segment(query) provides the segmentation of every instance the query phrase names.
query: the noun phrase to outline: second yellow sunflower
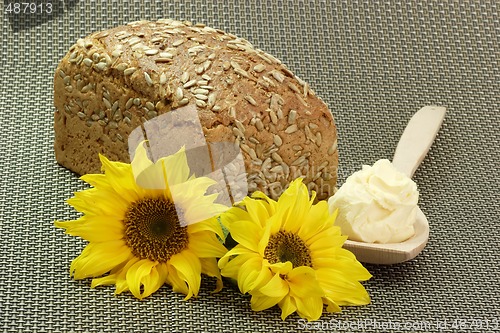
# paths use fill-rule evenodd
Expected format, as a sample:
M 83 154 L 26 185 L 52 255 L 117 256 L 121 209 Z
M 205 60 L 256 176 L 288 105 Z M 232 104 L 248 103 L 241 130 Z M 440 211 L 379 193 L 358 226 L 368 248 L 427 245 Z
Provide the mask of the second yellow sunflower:
M 234 207 L 221 215 L 221 221 L 228 229 L 232 237 L 238 244 L 219 260 L 222 275 L 237 280 L 240 291 L 251 295 L 251 306 L 253 310 L 259 311 L 278 305 L 281 309 L 282 320 L 296 311 L 300 317 L 310 320 L 317 320 L 322 315 L 324 304 L 328 312 L 339 312 L 342 305 L 364 305 L 370 302 L 369 296 L 360 281 L 368 280 L 371 275 L 356 259 L 352 253 L 341 247 L 347 238 L 341 235 L 340 230 L 334 223 L 336 214 L 331 215 L 325 200 L 313 205 L 314 194 L 310 197 L 307 189 L 300 178 L 291 183 L 289 187 L 276 202 L 261 192 L 257 192 L 243 200 L 240 206 Z

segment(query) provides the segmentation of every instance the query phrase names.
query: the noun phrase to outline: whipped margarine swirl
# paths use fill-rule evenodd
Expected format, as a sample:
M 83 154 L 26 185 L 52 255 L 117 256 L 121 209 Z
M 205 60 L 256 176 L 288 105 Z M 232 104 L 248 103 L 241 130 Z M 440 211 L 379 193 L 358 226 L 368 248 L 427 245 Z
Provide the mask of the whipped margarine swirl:
M 414 223 L 416 219 L 418 197 L 419 195 L 416 184 L 407 176 L 396 169 L 388 159 L 378 160 L 373 166 L 363 166 L 362 170 L 355 172 L 348 178 L 343 186 L 328 201 L 331 213 L 338 208 L 339 214 L 336 220 L 336 225 L 340 226 L 343 234 L 347 235 L 350 240 L 372 243 L 395 243 L 404 241 L 415 234 Z

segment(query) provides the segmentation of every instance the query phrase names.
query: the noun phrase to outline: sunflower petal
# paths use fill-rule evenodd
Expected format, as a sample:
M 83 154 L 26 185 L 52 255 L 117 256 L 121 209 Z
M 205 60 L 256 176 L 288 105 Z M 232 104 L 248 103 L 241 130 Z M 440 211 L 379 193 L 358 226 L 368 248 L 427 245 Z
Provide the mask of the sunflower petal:
M 223 257 L 221 257 L 218 263 L 219 268 L 224 268 L 228 263 L 237 258 L 243 257 L 241 256 L 244 255 L 256 255 L 254 252 L 238 244 L 233 248 L 226 253 Z
M 318 320 L 322 314 L 323 308 L 323 303 L 322 298 L 318 297 L 307 297 L 303 298 L 297 297 L 294 299 L 296 303 L 297 308 L 297 312 L 301 317 L 305 318 L 310 321 Z
M 271 297 L 282 298 L 286 295 L 287 295 L 289 291 L 289 287 L 287 283 L 281 278 L 279 274 L 275 274 L 268 282 L 267 284 L 262 287 L 258 289 L 258 291 L 266 296 Z
M 291 182 L 289 188 L 285 190 L 278 200 L 278 212 L 283 213 L 283 229 L 297 234 L 306 215 L 308 214 L 311 203 L 309 200 L 309 194 L 306 186 L 302 183 L 302 179 L 299 178 Z
M 218 258 L 222 257 L 227 251 L 223 244 L 216 238 L 215 234 L 208 232 L 198 232 L 189 236 L 189 243 L 188 247 L 197 257 L 202 258 L 207 258 L 211 257 Z
M 270 215 L 269 208 L 269 204 L 263 200 L 259 200 L 251 199 L 247 197 L 244 200 L 248 214 L 250 220 L 254 222 L 260 222 L 259 225 L 261 226 L 265 225 L 266 222 Z
M 152 285 L 157 285 L 157 281 L 160 277 L 156 274 L 154 274 L 153 268 L 158 264 L 148 259 L 142 259 L 134 264 L 128 270 L 126 274 L 126 278 L 129 289 L 136 298 L 141 299 L 147 296 L 146 291 L 147 289 L 148 293 L 153 287 Z M 143 286 L 143 292 L 141 292 L 141 286 Z M 153 275 L 153 278 L 150 277 Z
M 192 234 L 203 231 L 210 231 L 214 233 L 222 239 L 224 239 L 224 233 L 220 224 L 215 217 L 201 222 L 188 225 L 188 234 Z
M 119 294 L 125 291 L 129 290 L 128 284 L 126 279 L 126 275 L 130 267 L 131 267 L 141 259 L 134 256 L 125 263 L 117 267 L 112 270 L 110 276 L 114 276 L 116 280 L 115 294 Z M 93 286 L 104 285 L 104 283 L 100 283 L 100 279 L 94 279 Z
M 150 165 L 147 169 L 142 170 L 139 174 L 134 168 L 134 176 L 138 187 L 144 190 L 165 190 L 169 194 L 166 196 L 170 198 L 169 185 L 166 181 L 165 178 L 162 164 L 158 162 Z
M 177 189 L 174 199 L 191 198 L 196 198 L 206 196 L 206 193 L 210 186 L 217 184 L 216 181 L 208 177 L 200 177 L 194 178 L 188 180 L 184 179 L 182 182 L 175 185 L 171 184 L 171 189 Z M 216 200 L 217 194 L 214 197 Z
M 324 297 L 323 300 L 324 304 L 328 305 L 327 306 L 327 311 L 332 313 L 333 312 L 341 312 L 341 310 L 339 306 L 330 298 L 328 297 Z
M 317 234 L 324 229 L 332 226 L 335 219 L 330 214 L 328 205 L 325 201 L 321 201 L 316 204 L 311 206 L 302 223 L 300 227 L 299 233 L 305 241 Z
M 261 311 L 269 308 L 279 303 L 278 302 L 284 297 L 275 297 L 259 296 L 253 295 L 251 299 L 251 307 L 253 311 Z
M 273 215 L 276 213 L 277 203 L 276 201 L 268 197 L 267 195 L 260 191 L 257 191 L 252 194 L 251 199 L 257 199 L 262 200 L 265 204 L 265 206 L 269 213 L 269 215 Z
M 223 226 L 224 226 L 229 229 L 231 224 L 234 222 L 244 220 L 249 220 L 249 216 L 247 212 L 242 208 L 239 206 L 233 206 L 226 211 L 220 215 L 220 220 Z
M 180 278 L 185 281 L 190 291 L 186 294 L 185 301 L 193 296 L 197 296 L 200 288 L 201 280 L 201 264 L 199 259 L 194 253 L 189 250 L 185 250 L 173 256 L 172 256 L 169 262 L 177 271 Z
M 116 195 L 114 192 L 104 191 L 93 188 L 84 191 L 75 193 L 73 197 L 67 200 L 67 203 L 77 210 L 83 212 L 88 216 L 96 215 L 99 216 L 116 216 L 116 212 L 125 212 L 130 202 L 120 195 Z M 112 204 L 110 203 L 109 197 L 113 198 Z
M 216 284 L 216 289 L 212 292 L 216 293 L 221 291 L 223 287 L 223 284 L 220 270 L 218 269 L 217 262 L 216 258 L 201 258 L 200 260 L 202 273 L 207 275 L 211 277 L 215 277 L 217 279 Z
M 287 276 L 287 280 L 289 284 L 290 290 L 291 295 L 299 298 L 312 297 L 322 297 L 325 293 L 316 279 L 316 274 L 313 268 L 305 266 L 301 266 L 293 269 Z
M 340 248 L 344 243 L 347 237 L 336 233 L 337 226 L 333 226 L 318 232 L 311 237 L 305 240 L 307 245 L 313 249 L 314 247 L 314 251 L 323 249 L 334 248 Z
M 177 185 L 186 182 L 189 178 L 190 171 L 187 160 L 186 152 L 184 146 L 177 152 L 169 156 L 160 158 L 157 162 L 161 162 L 162 166 L 166 173 L 167 183 L 171 186 Z
M 291 297 L 287 295 L 278 303 L 282 311 L 281 315 L 281 319 L 284 320 L 291 314 L 297 310 L 297 306 L 295 304 L 294 298 Z
M 148 155 L 146 145 L 147 147 L 147 141 L 141 141 L 137 146 L 135 150 L 133 159 L 130 164 L 136 183 L 141 187 L 147 189 L 164 189 L 166 185 L 164 181 L 162 169 L 157 167 L 155 168 L 153 163 Z
M 147 297 L 158 290 L 167 280 L 167 276 L 165 264 L 158 264 L 153 266 L 150 274 L 145 276 L 143 280 L 144 289 L 142 295 L 143 298 Z
M 193 197 L 189 198 L 179 199 L 175 194 L 175 192 L 172 192 L 175 204 L 181 207 L 190 207 L 190 209 L 185 210 L 182 218 L 181 225 L 192 225 L 202 223 L 207 220 L 214 219 L 227 209 L 227 207 L 223 205 L 219 204 L 213 202 L 214 198 L 213 195 L 209 196 Z
M 338 305 L 365 305 L 370 303 L 370 298 L 367 292 L 361 283 L 351 278 L 348 272 L 343 272 L 339 273 L 328 269 L 318 269 L 316 273 L 318 281 L 328 297 Z
M 261 288 L 265 285 L 272 279 L 273 275 L 273 273 L 268 269 L 264 267 L 263 266 L 259 273 L 255 279 L 253 284 L 252 289 L 256 291 L 256 293 L 260 293 L 259 290 Z
M 372 276 L 366 268 L 360 263 L 356 260 L 344 259 L 337 259 L 335 260 L 326 260 L 326 263 L 318 261 L 319 266 L 324 266 L 321 268 L 326 268 L 326 270 L 330 272 L 331 275 L 344 276 L 348 279 L 354 281 L 364 281 L 369 280 Z M 318 268 L 317 271 L 324 272 Z
M 229 253 L 237 253 L 235 252 L 230 252 L 236 249 L 236 250 L 243 249 L 244 251 L 248 251 L 243 248 L 233 248 L 232 250 L 218 261 L 218 265 L 221 270 L 221 275 L 232 279 L 237 280 L 240 269 L 243 264 L 252 258 L 260 259 L 257 254 L 251 253 L 245 253 L 234 257 Z
M 122 240 L 113 241 L 100 243 L 89 243 L 78 257 L 73 260 L 70 267 L 71 276 L 72 274 L 75 279 L 82 279 L 90 277 L 95 277 L 103 275 L 124 262 L 131 256 L 131 250 L 126 246 Z
M 78 236 L 90 242 L 104 242 L 122 239 L 123 237 L 123 224 L 113 216 L 105 217 L 107 216 L 84 216 L 74 221 L 55 221 L 55 227 L 66 229 L 66 233 L 74 236 Z
M 179 276 L 178 272 L 175 267 L 174 267 L 168 263 L 167 266 L 168 275 L 167 279 L 167 283 L 171 285 L 174 292 L 178 292 L 187 295 L 191 292 L 190 291 L 189 287 L 185 281 Z
M 253 289 L 255 282 L 256 278 L 258 277 L 260 273 L 263 268 L 261 259 L 257 257 L 252 257 L 245 261 L 241 266 L 238 272 L 237 280 L 239 289 L 242 293 L 246 293 Z
M 105 285 L 109 285 L 116 284 L 117 278 L 118 277 L 114 274 L 111 274 L 100 278 L 96 278 L 92 279 L 91 286 L 91 288 L 96 288 L 94 287 Z
M 136 262 L 135 257 L 131 257 L 128 261 L 125 262 L 120 265 L 113 268 L 108 275 L 98 278 L 96 278 L 92 279 L 91 288 L 94 288 L 98 286 L 116 284 L 122 277 L 123 279 L 124 274 L 123 272 L 127 270 L 132 264 Z
M 291 270 L 292 272 L 293 267 L 292 263 L 289 261 L 282 263 L 284 262 L 273 263 L 275 264 L 269 264 L 267 260 L 265 260 L 263 265 L 268 265 L 268 266 L 274 274 L 287 275 Z
M 269 243 L 269 241 L 271 234 L 271 225 L 268 224 L 264 230 L 260 239 L 258 242 L 257 249 L 258 250 L 254 252 L 257 252 L 260 256 L 264 257 L 265 255 L 265 250 Z M 235 237 L 232 234 L 233 238 Z
M 258 251 L 258 246 L 259 242 L 262 237 L 263 230 L 255 224 L 249 221 L 237 221 L 232 223 L 229 229 L 230 233 L 234 240 L 243 246 L 253 251 Z
M 137 200 L 139 197 L 137 189 L 138 189 L 137 184 L 133 176 L 130 164 L 128 164 L 117 162 L 113 162 L 109 160 L 103 155 L 99 155 L 103 170 L 107 178 L 108 182 L 115 191 L 120 194 L 124 196 L 132 198 L 132 200 Z

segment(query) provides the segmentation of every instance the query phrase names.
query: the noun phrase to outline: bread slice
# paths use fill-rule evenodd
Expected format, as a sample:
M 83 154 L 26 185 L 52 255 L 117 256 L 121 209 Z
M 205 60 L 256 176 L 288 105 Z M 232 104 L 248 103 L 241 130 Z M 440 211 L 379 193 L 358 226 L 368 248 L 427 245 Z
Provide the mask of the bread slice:
M 129 162 L 128 137 L 132 131 L 147 121 L 184 105 L 196 105 L 200 122 L 207 142 L 234 142 L 242 149 L 250 193 L 259 189 L 276 199 L 289 182 L 298 177 L 304 177 L 304 183 L 323 200 L 335 192 L 338 164 L 337 135 L 333 117 L 326 105 L 308 86 L 276 58 L 254 47 L 246 40 L 207 26 L 165 19 L 155 22 L 141 21 L 92 34 L 73 45 L 57 67 L 54 80 L 55 130 L 55 152 L 58 163 L 79 174 L 100 172 L 99 152 L 112 160 Z

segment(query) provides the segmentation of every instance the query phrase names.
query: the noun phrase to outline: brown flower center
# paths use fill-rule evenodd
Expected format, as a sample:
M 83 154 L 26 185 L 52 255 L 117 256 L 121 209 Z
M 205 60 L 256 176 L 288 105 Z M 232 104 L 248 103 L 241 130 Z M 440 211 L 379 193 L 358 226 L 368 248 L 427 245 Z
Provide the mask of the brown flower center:
M 309 249 L 303 240 L 297 235 L 293 233 L 284 231 L 281 231 L 271 236 L 267 245 L 264 251 L 264 258 L 268 260 L 272 264 L 280 262 L 284 263 L 285 262 L 290 261 L 294 267 L 307 266 L 312 267 L 312 262 Z
M 162 197 L 157 198 L 145 198 L 131 204 L 124 218 L 126 244 L 131 248 L 133 254 L 142 259 L 148 259 L 153 261 L 166 262 L 174 255 L 180 252 L 188 246 L 188 237 L 187 228 L 180 225 L 175 205 L 167 199 Z

